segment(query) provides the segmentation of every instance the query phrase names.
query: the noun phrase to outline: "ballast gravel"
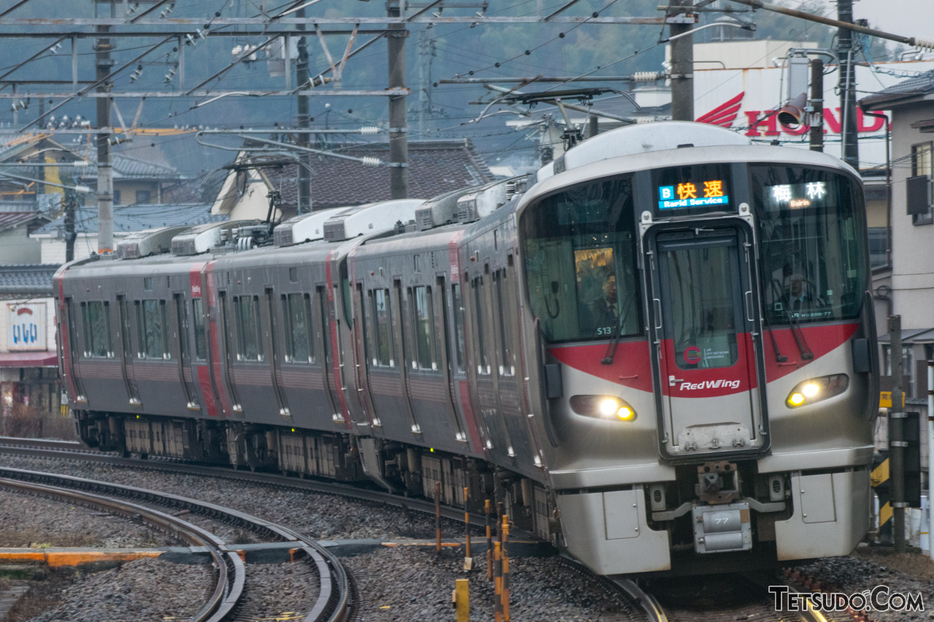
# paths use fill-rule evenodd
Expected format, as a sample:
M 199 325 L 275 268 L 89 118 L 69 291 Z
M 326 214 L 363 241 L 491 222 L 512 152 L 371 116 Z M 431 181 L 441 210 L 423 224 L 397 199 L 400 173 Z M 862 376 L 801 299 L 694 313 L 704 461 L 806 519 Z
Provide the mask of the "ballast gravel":
M 79 573 L 74 583 L 64 589 L 51 609 L 31 619 L 30 622 L 99 622 L 103 620 L 124 620 L 155 621 L 171 619 L 184 620 L 191 618 L 203 605 L 214 586 L 213 573 L 209 565 L 184 565 L 153 559 L 141 559 L 125 563 L 114 569 L 91 573 Z
M 127 519 L 99 512 L 82 506 L 68 504 L 41 497 L 0 489 L 0 548 L 92 547 L 109 548 L 149 548 L 179 545 L 177 540 Z
M 129 468 L 88 462 L 0 454 L 0 465 L 13 468 L 51 472 L 171 493 L 238 510 L 282 525 L 321 540 L 399 538 L 435 538 L 434 517 L 417 512 L 408 512 L 382 504 L 346 499 L 338 496 L 295 490 L 279 489 L 243 481 Z M 460 535 L 463 531 L 463 524 L 444 519 L 443 532 Z M 238 538 L 241 534 L 218 531 L 223 537 Z M 198 518 L 189 516 L 184 519 L 197 523 Z
M 487 577 L 486 564 L 482 555 L 475 558 L 474 569 L 468 576 L 463 570 L 463 550 L 443 549 L 440 556 L 432 549 L 399 546 L 341 559 L 354 578 L 359 600 L 356 622 L 393 622 L 454 620 L 452 593 L 457 579 L 468 578 L 471 620 L 494 620 L 494 585 Z M 559 563 L 556 558 L 514 558 L 510 559 L 510 611 L 513 622 L 558 622 L 610 620 L 644 620 L 643 614 L 617 594 L 602 587 L 600 583 Z
M 874 610 L 867 612 L 871 622 L 901 622 L 934 620 L 934 561 L 916 550 L 908 553 L 896 554 L 888 547 L 859 546 L 852 556 L 820 559 L 797 568 L 801 574 L 821 583 L 821 591 L 854 595 L 860 593 L 869 593 L 876 588 L 885 586 L 889 594 L 915 595 L 920 594 L 923 601 L 923 611 Z M 880 592 L 879 599 L 886 597 Z
M 238 481 L 140 470 L 79 461 L 0 455 L 0 465 L 53 472 L 152 489 L 198 499 L 246 512 L 321 539 L 385 539 L 434 538 L 434 518 L 385 506 L 316 493 L 273 488 Z M 156 560 L 142 560 L 100 573 L 77 573 L 79 578 L 60 594 L 63 602 L 31 622 L 113 619 L 164 620 L 170 607 L 178 620 L 192 615 L 177 608 L 202 602 L 213 581 L 209 566 L 189 566 Z M 342 560 L 355 582 L 360 605 L 356 620 L 376 622 L 453 619 L 451 596 L 457 578 L 464 578 L 462 551 L 446 549 L 439 558 L 432 549 L 404 546 L 387 548 Z M 567 621 L 643 619 L 640 613 L 592 578 L 569 569 L 555 559 L 511 558 L 511 618 L 517 622 L 542 620 Z M 159 536 L 127 521 L 103 517 L 86 509 L 10 493 L 0 493 L 0 538 L 8 538 L 2 546 L 27 546 L 39 542 L 61 546 L 131 547 L 172 545 Z M 924 612 L 870 612 L 870 619 L 877 622 L 934 620 L 934 563 L 919 554 L 891 555 L 883 549 L 860 548 L 853 556 L 818 560 L 798 568 L 803 574 L 822 582 L 823 588 L 852 594 L 885 585 L 893 592 L 923 594 Z M 317 597 L 317 578 L 307 564 L 248 564 L 248 587 L 243 612 L 247 619 L 301 619 Z M 493 619 L 493 585 L 487 581 L 483 554 L 477 556 L 470 578 L 471 619 Z M 231 529 L 222 535 L 234 542 L 251 541 L 252 534 Z M 445 520 L 442 532 L 459 536 L 463 525 Z M 23 514 L 28 515 L 31 534 L 23 533 Z M 97 606 L 112 607 L 104 618 Z M 196 523 L 204 519 L 189 515 L 186 519 Z M 146 584 L 162 587 L 147 593 Z M 223 531 L 214 522 L 209 529 Z M 107 586 L 121 586 L 108 592 Z

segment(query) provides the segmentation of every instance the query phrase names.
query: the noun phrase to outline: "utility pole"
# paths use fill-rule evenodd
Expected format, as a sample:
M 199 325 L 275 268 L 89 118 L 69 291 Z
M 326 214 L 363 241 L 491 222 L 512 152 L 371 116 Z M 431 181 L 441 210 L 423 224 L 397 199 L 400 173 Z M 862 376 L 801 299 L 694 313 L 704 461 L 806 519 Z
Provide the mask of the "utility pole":
M 76 199 L 73 191 L 65 190 L 65 202 L 64 206 L 65 210 L 64 224 L 66 249 L 66 262 L 70 262 L 74 260 L 74 247 L 76 238 L 75 227 L 75 217 Z
M 420 137 L 424 135 L 425 131 L 426 116 L 432 112 L 431 90 L 432 86 L 431 79 L 431 68 L 432 60 L 436 55 L 435 39 L 428 37 L 428 28 L 420 30 L 418 47 L 419 61 L 419 91 L 418 128 Z
M 109 139 L 110 129 L 110 110 L 112 99 L 105 97 L 96 98 L 97 136 L 97 169 L 98 179 L 97 184 L 98 206 L 98 254 L 113 252 L 113 181 Z M 95 31 L 100 34 L 95 41 L 96 63 L 96 80 L 104 80 L 96 91 L 100 93 L 110 92 L 111 84 L 106 78 L 110 73 L 114 64 L 111 55 L 111 40 L 107 36 L 111 27 L 98 25 Z M 113 4 L 111 4 L 111 18 L 113 15 Z
M 901 331 L 901 315 L 892 315 L 888 320 L 890 339 L 890 351 L 892 390 L 892 407 L 888 415 L 888 439 L 890 466 L 891 499 L 894 547 L 896 553 L 904 553 L 906 549 L 905 538 L 905 506 L 904 451 L 907 444 L 904 440 L 904 428 L 906 416 L 904 411 L 902 390 L 903 374 L 903 361 Z
M 842 145 L 841 152 L 843 160 L 855 169 L 859 170 L 858 138 L 857 134 L 855 69 L 852 31 L 847 28 L 839 27 L 838 32 L 838 39 L 837 52 L 841 66 L 840 79 L 840 86 L 842 105 Z M 853 23 L 852 0 L 837 0 L 838 8 L 838 21 L 842 22 Z
M 297 214 L 303 214 L 311 212 L 312 208 L 310 185 L 310 152 L 302 151 L 299 156 L 298 175 L 298 195 Z M 296 71 L 296 82 L 300 91 L 306 89 L 309 78 L 308 66 L 309 62 L 306 37 L 304 35 L 299 38 L 298 45 L 298 59 Z M 299 95 L 297 104 L 298 114 L 298 128 L 303 129 L 309 128 L 309 98 L 304 95 Z M 305 132 L 300 132 L 297 139 L 298 145 L 307 149 L 309 145 L 309 134 Z M 305 8 L 297 10 L 297 17 L 305 18 Z M 306 28 L 304 24 L 300 24 L 297 29 L 303 32 Z M 286 55 L 290 54 L 290 50 L 286 50 Z
M 811 96 L 810 101 L 811 111 L 809 117 L 810 132 L 809 136 L 810 150 L 821 152 L 823 151 L 823 62 L 819 59 L 812 59 L 810 62 L 811 74 Z
M 693 35 L 689 34 L 693 27 L 687 19 L 679 22 L 670 24 L 670 43 L 672 115 L 672 120 L 681 121 L 693 121 L 695 117 L 694 112 L 693 69 Z M 685 17 L 693 4 L 692 0 L 671 0 L 669 7 L 669 18 L 676 17 L 681 13 L 681 17 Z
M 406 95 L 395 95 L 389 97 L 389 158 L 391 199 L 399 199 L 408 198 L 408 164 Z M 406 24 L 394 23 L 387 26 L 388 52 L 388 88 L 405 88 L 405 41 L 408 35 Z M 401 0 L 387 0 L 388 16 L 392 18 L 401 17 Z

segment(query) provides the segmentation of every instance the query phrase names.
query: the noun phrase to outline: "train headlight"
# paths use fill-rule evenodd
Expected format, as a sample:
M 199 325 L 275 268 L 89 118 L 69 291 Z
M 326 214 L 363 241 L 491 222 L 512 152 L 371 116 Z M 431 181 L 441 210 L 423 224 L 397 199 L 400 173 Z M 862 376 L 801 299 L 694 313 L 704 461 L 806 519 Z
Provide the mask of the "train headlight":
M 571 397 L 569 401 L 572 409 L 576 414 L 611 420 L 632 421 L 636 419 L 636 412 L 630 405 L 623 400 L 615 396 L 593 395 L 576 395 Z
M 843 393 L 848 387 L 849 380 L 847 374 L 836 374 L 805 380 L 794 387 L 786 399 L 786 407 L 795 408 L 816 403 Z

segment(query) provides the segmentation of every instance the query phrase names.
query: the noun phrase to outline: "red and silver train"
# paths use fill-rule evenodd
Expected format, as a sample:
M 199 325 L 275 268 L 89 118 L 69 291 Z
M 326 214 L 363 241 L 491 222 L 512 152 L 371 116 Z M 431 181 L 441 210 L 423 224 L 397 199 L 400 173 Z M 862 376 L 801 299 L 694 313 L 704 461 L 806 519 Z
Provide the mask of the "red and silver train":
M 873 406 L 878 384 L 862 185 L 856 172 L 830 155 L 751 143 L 745 138 L 714 126 L 673 122 L 627 127 L 589 139 L 530 177 L 452 192 L 428 201 L 405 200 L 312 213 L 287 220 L 271 231 L 264 223 L 234 222 L 143 232 L 121 243 L 116 254 L 68 263 L 56 275 L 61 371 L 81 438 L 91 446 L 149 455 L 166 455 L 345 480 L 371 480 L 388 489 L 431 497 L 440 482 L 445 502 L 456 506 L 491 498 L 503 502 L 514 523 L 560 545 L 598 573 L 701 572 L 850 553 L 868 529 Z

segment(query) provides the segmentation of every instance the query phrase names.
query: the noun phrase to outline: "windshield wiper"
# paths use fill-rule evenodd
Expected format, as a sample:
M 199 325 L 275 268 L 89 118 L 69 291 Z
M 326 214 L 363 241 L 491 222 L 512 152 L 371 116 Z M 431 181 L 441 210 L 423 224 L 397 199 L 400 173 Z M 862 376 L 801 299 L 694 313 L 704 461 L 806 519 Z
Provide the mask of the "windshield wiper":
M 801 354 L 802 360 L 811 360 L 815 356 L 808 346 L 802 330 L 799 323 L 792 313 L 788 310 L 787 299 L 782 293 L 780 285 L 773 278 L 771 282 L 773 290 L 773 293 L 777 293 L 778 299 L 782 301 L 782 310 L 791 327 L 791 331 Z
M 766 329 L 769 333 L 775 352 L 776 362 L 781 363 L 787 362 L 788 359 L 787 356 L 781 354 L 775 337 L 774 332 L 768 320 L 768 314 L 763 314 L 763 319 L 766 325 Z
M 634 296 L 630 296 L 627 306 L 617 325 L 614 329 L 607 351 L 601 361 L 601 365 L 612 365 L 618 344 L 622 335 L 622 329 L 633 306 Z

